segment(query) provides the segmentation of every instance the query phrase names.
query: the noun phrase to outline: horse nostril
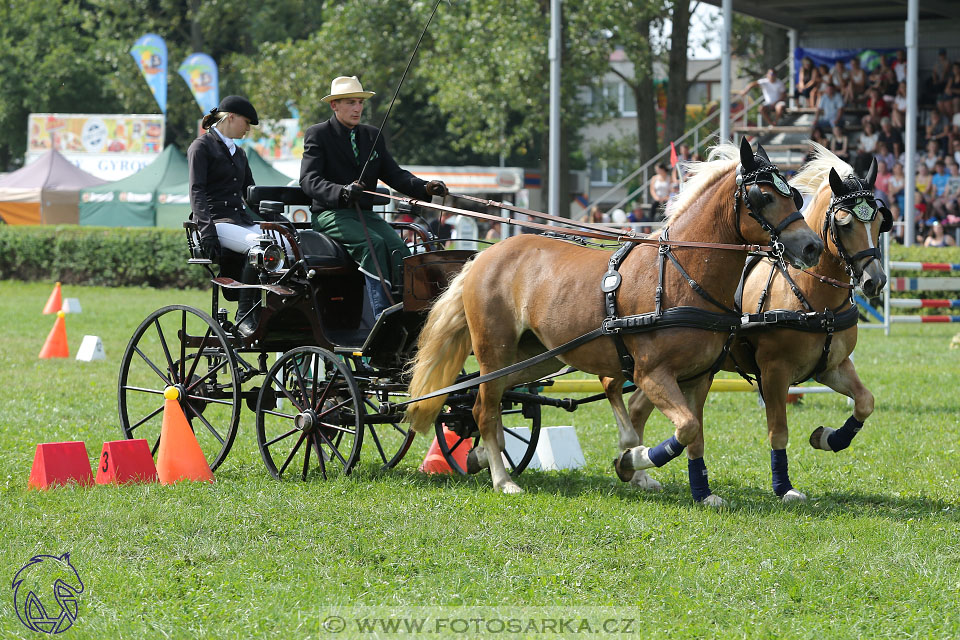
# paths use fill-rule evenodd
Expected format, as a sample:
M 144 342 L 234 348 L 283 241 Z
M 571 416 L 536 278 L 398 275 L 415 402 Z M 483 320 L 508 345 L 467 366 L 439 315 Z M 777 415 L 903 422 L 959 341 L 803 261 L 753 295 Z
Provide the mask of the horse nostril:
M 805 261 L 809 264 L 814 264 L 817 260 L 821 253 L 823 248 L 822 243 L 818 241 L 808 243 L 803 250 L 803 256 Z

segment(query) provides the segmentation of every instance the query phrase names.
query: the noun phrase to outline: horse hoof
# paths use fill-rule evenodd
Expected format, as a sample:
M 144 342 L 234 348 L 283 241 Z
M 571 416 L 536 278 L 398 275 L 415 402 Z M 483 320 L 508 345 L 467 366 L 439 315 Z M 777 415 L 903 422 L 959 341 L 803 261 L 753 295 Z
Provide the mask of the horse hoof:
M 520 494 L 524 493 L 524 490 L 514 483 L 508 483 L 499 489 L 501 493 L 508 494 Z
M 646 471 L 642 470 L 634 472 L 634 473 L 630 482 L 631 485 L 650 492 L 657 492 L 662 491 L 663 487 L 660 483 L 648 475 Z
M 484 447 L 476 447 L 471 449 L 466 458 L 466 472 L 471 475 L 475 474 L 488 467 L 489 464 Z
M 812 432 L 809 441 L 811 448 L 828 451 L 833 451 L 829 445 L 828 440 L 829 436 L 836 430 L 824 426 L 820 426 Z
M 781 497 L 782 503 L 801 502 L 805 502 L 807 498 L 804 494 L 799 492 L 794 489 L 790 489 Z
M 613 460 L 613 464 L 616 475 L 623 482 L 631 482 L 636 472 L 631 469 L 626 469 L 620 464 L 623 456 L 622 454 Z
M 703 505 L 715 508 L 721 508 L 726 506 L 726 502 L 721 498 L 715 494 L 711 494 L 701 501 Z

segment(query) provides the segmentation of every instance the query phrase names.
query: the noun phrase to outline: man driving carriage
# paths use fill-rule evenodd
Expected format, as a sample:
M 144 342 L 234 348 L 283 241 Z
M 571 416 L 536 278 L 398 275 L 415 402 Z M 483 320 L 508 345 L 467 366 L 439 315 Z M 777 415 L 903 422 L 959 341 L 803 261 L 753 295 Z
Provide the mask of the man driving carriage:
M 333 115 L 329 120 L 312 126 L 305 132 L 300 184 L 303 190 L 312 200 L 312 227 L 341 243 L 358 264 L 366 279 L 365 288 L 375 318 L 390 305 L 390 297 L 385 289 L 390 289 L 403 257 L 410 255 L 410 251 L 397 233 L 379 216 L 372 211 L 373 197 L 361 192 L 376 189 L 378 179 L 407 196 L 422 200 L 446 195 L 447 189 L 441 181 L 425 181 L 400 167 L 390 154 L 376 127 L 360 123 L 365 100 L 373 96 L 374 92 L 364 91 L 357 77 L 340 76 L 332 81 L 330 94 L 321 99 L 332 108 Z

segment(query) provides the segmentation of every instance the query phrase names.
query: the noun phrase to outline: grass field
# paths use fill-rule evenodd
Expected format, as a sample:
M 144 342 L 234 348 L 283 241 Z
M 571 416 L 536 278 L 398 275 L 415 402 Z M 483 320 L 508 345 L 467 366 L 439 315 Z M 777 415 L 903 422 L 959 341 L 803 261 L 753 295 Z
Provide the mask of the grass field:
M 598 403 L 573 413 L 548 411 L 543 424 L 575 424 L 588 465 L 571 472 L 524 472 L 519 481 L 528 493 L 513 498 L 492 493 L 488 474 L 475 478 L 427 478 L 416 471 L 428 444 L 422 437 L 397 469 L 381 473 L 371 461 L 346 479 L 279 483 L 267 475 L 255 445 L 252 412 L 245 411 L 237 439 L 213 486 L 192 484 L 26 490 L 36 443 L 83 439 L 94 463 L 103 441 L 120 438 L 116 405 L 117 366 L 129 336 L 150 310 L 177 302 L 208 308 L 208 292 L 65 287 L 65 295 L 81 299 L 83 314 L 66 316 L 72 356 L 85 333 L 102 336 L 108 360 L 88 363 L 36 359 L 54 319 L 40 314 L 51 285 L 0 282 L 0 416 L 0 576 L 9 582 L 32 555 L 69 553 L 85 585 L 77 621 L 63 638 L 249 638 L 378 637 L 350 626 L 337 635 L 320 626 L 330 608 L 379 607 L 396 615 L 417 611 L 467 612 L 429 607 L 472 607 L 488 616 L 530 609 L 557 618 L 584 614 L 634 621 L 618 626 L 622 637 L 869 638 L 960 638 L 960 351 L 947 349 L 956 327 L 897 324 L 891 337 L 864 330 L 855 358 L 861 376 L 877 397 L 876 410 L 850 449 L 837 454 L 814 451 L 805 440 L 820 423 L 839 428 L 851 410 L 837 395 L 810 396 L 788 410 L 793 436 L 789 447 L 792 483 L 810 497 L 806 504 L 784 506 L 772 495 L 764 418 L 753 393 L 715 393 L 708 398 L 706 436 L 711 487 L 731 505 L 719 512 L 692 504 L 682 459 L 651 473 L 665 485 L 662 494 L 643 494 L 618 482 L 609 464 L 616 453 L 616 429 L 605 405 Z M 18 621 L 10 588 L 0 599 L 0 637 L 36 637 Z M 648 428 L 648 441 L 659 441 L 673 430 L 657 415 Z M 568 633 L 498 634 L 508 638 L 572 636 Z M 454 637 L 496 637 L 490 629 Z

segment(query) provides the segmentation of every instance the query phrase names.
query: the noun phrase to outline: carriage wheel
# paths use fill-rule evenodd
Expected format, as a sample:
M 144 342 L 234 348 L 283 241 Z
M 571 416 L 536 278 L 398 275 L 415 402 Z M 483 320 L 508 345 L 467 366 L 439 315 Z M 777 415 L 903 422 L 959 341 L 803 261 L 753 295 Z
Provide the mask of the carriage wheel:
M 235 354 L 224 331 L 209 315 L 195 308 L 182 305 L 170 305 L 154 311 L 137 327 L 126 348 L 120 366 L 118 397 L 119 417 L 124 438 L 146 438 L 154 456 L 158 450 L 164 404 L 163 392 L 168 385 L 178 387 L 181 406 L 211 469 L 215 470 L 227 456 L 236 435 L 241 405 L 241 387 Z
M 311 475 L 319 475 L 325 479 L 350 473 L 358 459 L 362 443 L 365 412 L 363 400 L 351 371 L 339 357 L 324 349 L 316 347 L 300 347 L 284 353 L 270 369 L 259 392 L 256 408 L 257 443 L 267 469 L 276 479 L 297 475 L 303 481 Z
M 382 465 L 381 469 L 390 469 L 394 467 L 403 459 L 410 447 L 416 434 L 408 427 L 398 422 L 371 422 L 373 416 L 367 415 L 367 428 L 375 446 L 377 462 Z M 375 414 L 379 412 L 379 402 L 389 400 L 385 392 L 364 393 L 364 403 L 368 412 Z
M 513 424 L 504 427 L 505 451 L 502 453 L 507 471 L 514 476 L 519 475 L 527 466 L 535 454 L 541 425 L 541 405 L 532 403 L 521 403 L 514 405 L 505 401 L 501 412 L 505 423 L 512 422 L 508 416 L 520 416 L 520 420 L 529 423 L 524 425 L 529 431 L 519 429 Z M 435 424 L 435 433 L 440 450 L 449 466 L 458 473 L 466 475 L 468 471 L 457 462 L 455 455 L 464 447 L 469 451 L 481 444 L 479 435 L 451 437 L 449 444 L 443 432 L 443 421 L 439 418 Z

